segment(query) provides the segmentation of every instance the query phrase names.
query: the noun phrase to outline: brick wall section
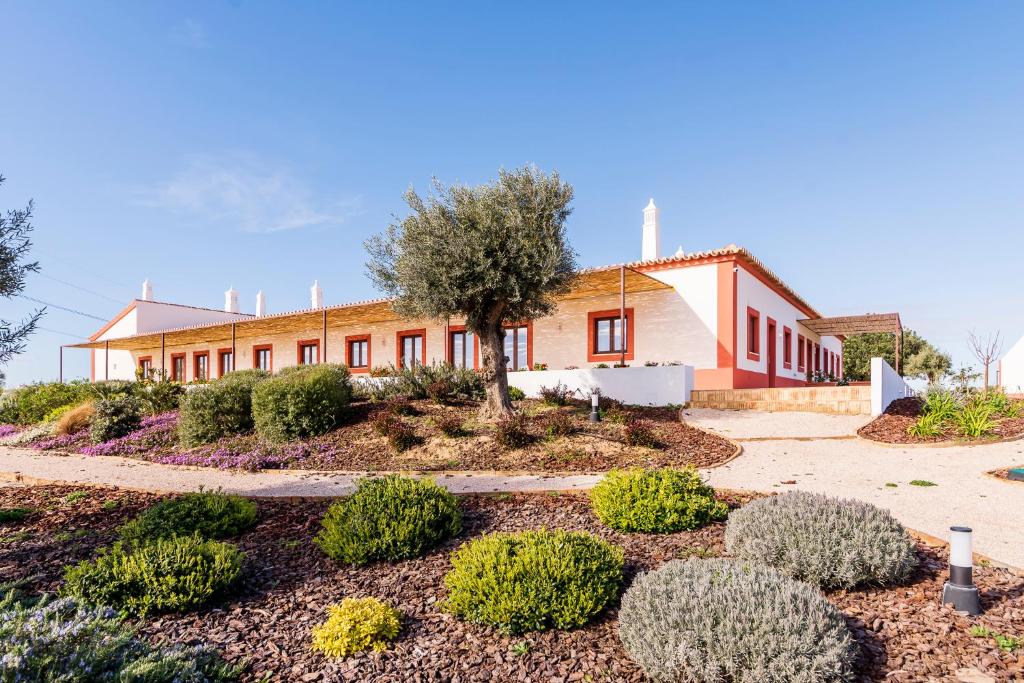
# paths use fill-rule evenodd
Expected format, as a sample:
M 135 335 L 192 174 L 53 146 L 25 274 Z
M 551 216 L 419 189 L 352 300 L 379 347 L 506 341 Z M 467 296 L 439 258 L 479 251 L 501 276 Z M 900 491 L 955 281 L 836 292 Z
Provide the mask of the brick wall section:
M 736 410 L 797 411 L 850 415 L 871 415 L 871 386 L 849 386 L 843 387 L 829 386 L 823 387 L 721 390 L 695 390 L 692 395 L 690 407 Z

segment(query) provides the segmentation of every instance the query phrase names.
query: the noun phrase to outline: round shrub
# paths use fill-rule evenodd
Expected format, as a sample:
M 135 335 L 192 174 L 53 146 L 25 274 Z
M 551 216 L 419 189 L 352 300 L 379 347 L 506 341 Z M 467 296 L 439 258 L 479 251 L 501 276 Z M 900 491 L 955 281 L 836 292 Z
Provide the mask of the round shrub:
M 737 557 L 775 567 L 788 576 L 824 587 L 847 588 L 868 584 L 885 585 L 897 583 L 907 578 L 916 565 L 915 544 L 905 529 L 889 512 L 863 502 L 839 499 L 805 492 L 792 492 L 782 495 L 757 500 L 731 513 L 727 523 L 725 540 L 728 551 Z
M 370 649 L 377 651 L 385 650 L 389 642 L 397 637 L 400 627 L 400 614 L 386 604 L 374 598 L 366 598 L 361 599 L 345 598 L 341 603 L 328 606 L 328 620 L 312 629 L 312 648 L 330 657 L 344 657 Z
M 724 519 L 728 513 L 728 505 L 715 499 L 713 489 L 702 481 L 695 468 L 689 466 L 681 470 L 669 469 L 643 470 L 613 470 L 593 488 L 590 494 L 593 509 L 603 524 L 622 532 L 669 533 L 697 528 L 711 522 Z
M 256 431 L 263 438 L 272 442 L 282 442 L 291 439 L 323 434 L 333 429 L 341 423 L 352 395 L 349 371 L 344 365 L 319 364 L 298 367 L 288 373 L 272 377 L 256 384 L 252 394 L 252 412 Z
M 381 478 L 360 480 L 355 492 L 330 506 L 322 522 L 322 529 L 313 541 L 331 558 L 348 564 L 361 565 L 377 560 L 394 561 L 418 556 L 460 532 L 462 520 L 457 501 L 449 492 L 432 481 L 407 478 L 396 475 Z
M 189 448 L 215 441 L 221 437 L 249 432 L 254 428 L 252 397 L 255 386 L 270 376 L 262 370 L 245 370 L 230 373 L 211 383 L 194 388 L 181 399 L 179 419 L 179 438 L 183 446 Z
M 52 382 L 30 384 L 5 392 L 0 410 L 0 422 L 28 425 L 43 421 L 49 413 L 64 406 L 77 404 L 88 398 L 91 393 L 91 384 L 83 381 L 75 381 L 70 383 Z
M 160 538 L 175 536 L 190 536 L 196 534 L 209 539 L 221 539 L 236 536 L 254 525 L 257 517 L 257 507 L 255 503 L 242 497 L 214 492 L 191 493 L 175 498 L 158 502 L 124 525 L 119 529 L 122 540 L 132 543 L 144 543 Z
M 100 399 L 94 403 L 94 414 L 90 428 L 90 438 L 93 443 L 100 443 L 124 436 L 140 427 L 142 416 L 142 406 L 138 399 L 129 395 L 119 395 L 109 398 Z
M 82 562 L 65 570 L 65 582 L 61 590 L 64 595 L 80 598 L 88 604 L 110 606 L 141 617 L 153 612 L 185 610 L 202 604 L 232 584 L 240 574 L 244 554 L 233 545 L 204 539 L 196 535 L 189 537 L 169 537 L 141 545 L 117 543 L 111 549 L 102 549 L 95 560 Z
M 444 577 L 449 596 L 445 605 L 448 611 L 469 621 L 489 625 L 510 634 L 554 628 L 565 629 L 581 626 L 607 606 L 615 597 L 622 579 L 623 550 L 587 533 L 539 530 L 514 533 L 492 533 L 462 545 L 452 556 L 452 570 Z
M 737 683 L 839 682 L 853 680 L 856 646 L 842 615 L 815 587 L 788 578 L 772 569 L 724 559 L 672 561 L 635 579 L 622 598 L 619 614 L 619 637 L 625 649 L 653 680 L 659 683 L 731 681 Z

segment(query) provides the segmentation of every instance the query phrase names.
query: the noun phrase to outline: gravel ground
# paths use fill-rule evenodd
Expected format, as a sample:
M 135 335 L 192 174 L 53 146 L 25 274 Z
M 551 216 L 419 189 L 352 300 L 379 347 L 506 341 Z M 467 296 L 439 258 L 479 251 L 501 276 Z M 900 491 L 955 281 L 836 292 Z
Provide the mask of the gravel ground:
M 584 497 L 577 494 L 469 496 L 462 499 L 466 529 L 461 537 L 423 558 L 394 564 L 378 564 L 356 569 L 337 566 L 310 543 L 328 501 L 260 500 L 260 523 L 238 541 L 249 557 L 242 583 L 234 594 L 198 612 L 150 618 L 141 630 L 155 641 L 212 642 L 231 660 L 251 659 L 247 680 L 314 681 L 643 681 L 643 677 L 618 644 L 614 608 L 586 628 L 506 638 L 484 628 L 465 624 L 439 610 L 449 552 L 467 538 L 489 531 L 544 527 L 589 530 L 625 548 L 628 577 L 679 556 L 716 554 L 722 551 L 723 523 L 694 532 L 657 536 L 615 533 L 599 525 Z M 1000 634 L 1024 636 L 1024 579 L 999 568 L 980 567 L 975 577 L 983 591 L 985 615 L 971 620 L 936 604 L 946 569 L 942 552 L 922 545 L 918 551 L 921 565 L 907 585 L 894 588 L 832 593 L 828 596 L 848 617 L 848 622 L 863 650 L 858 669 L 860 681 L 1016 680 L 1024 676 L 1024 652 L 1001 652 L 991 639 L 970 636 L 969 627 L 980 624 Z M 13 487 L 0 488 L 0 507 L 24 506 L 36 510 L 24 524 L 0 526 L 0 573 L 9 578 L 31 577 L 32 588 L 50 590 L 58 585 L 62 565 L 84 558 L 112 539 L 116 526 L 158 497 L 108 489 Z M 309 628 L 323 619 L 326 606 L 344 597 L 372 596 L 390 601 L 403 612 L 403 632 L 389 651 L 337 661 L 327 660 L 309 650 Z M 746 498 L 725 494 L 733 505 Z
M 683 419 L 690 425 L 719 434 L 736 441 L 788 438 L 852 438 L 859 428 L 871 420 L 869 416 L 831 415 L 821 413 L 749 411 L 727 411 L 701 408 L 683 410 Z

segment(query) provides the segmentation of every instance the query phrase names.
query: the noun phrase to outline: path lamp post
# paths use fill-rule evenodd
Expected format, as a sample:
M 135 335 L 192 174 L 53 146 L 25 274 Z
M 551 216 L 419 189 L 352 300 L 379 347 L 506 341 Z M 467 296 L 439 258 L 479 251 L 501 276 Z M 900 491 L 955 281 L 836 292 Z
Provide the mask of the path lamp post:
M 589 422 L 599 422 L 600 420 L 599 408 L 600 392 L 596 388 L 591 391 L 591 411 L 589 417 Z
M 972 528 L 963 526 L 952 526 L 950 532 L 949 580 L 943 585 L 942 604 L 951 603 L 957 611 L 961 611 L 973 616 L 981 613 L 980 596 L 978 589 L 973 582 Z

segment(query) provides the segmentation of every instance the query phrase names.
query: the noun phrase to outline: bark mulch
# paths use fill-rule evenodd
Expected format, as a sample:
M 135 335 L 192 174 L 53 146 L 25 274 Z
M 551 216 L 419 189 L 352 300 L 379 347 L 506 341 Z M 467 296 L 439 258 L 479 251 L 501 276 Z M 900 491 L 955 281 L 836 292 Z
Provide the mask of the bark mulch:
M 961 436 L 956 430 L 955 425 L 946 425 L 942 434 L 932 437 L 923 437 L 910 435 L 907 430 L 920 418 L 923 402 L 918 398 L 911 397 L 895 400 L 884 413 L 859 429 L 858 434 L 867 439 L 894 444 L 927 444 L 957 442 L 968 443 L 981 443 L 1024 436 L 1024 416 L 995 418 L 995 427 L 990 435 L 982 438 L 971 439 Z
M 245 574 L 236 593 L 197 612 L 153 617 L 142 624 L 142 632 L 156 641 L 214 644 L 230 661 L 249 660 L 246 680 L 317 681 L 641 681 L 645 678 L 618 644 L 615 608 L 582 629 L 508 637 L 455 619 L 440 610 L 449 552 L 467 539 L 489 531 L 547 527 L 590 531 L 625 548 L 628 578 L 676 557 L 713 555 L 723 552 L 724 524 L 714 524 L 698 531 L 659 536 L 617 533 L 600 526 L 583 495 L 520 494 L 461 497 L 466 527 L 461 537 L 420 559 L 358 568 L 341 567 L 321 554 L 311 541 L 329 501 L 260 500 L 260 523 L 237 540 L 248 557 Z M 979 670 L 998 681 L 1024 678 L 1024 651 L 1002 652 L 990 638 L 970 636 L 969 627 L 980 624 L 1002 635 L 1024 636 L 1024 579 L 999 568 L 979 567 L 975 577 L 983 592 L 984 615 L 972 620 L 936 603 L 946 572 L 944 552 L 922 546 L 917 550 L 922 564 L 905 587 L 830 593 L 829 598 L 845 613 L 862 650 L 859 681 L 956 680 L 958 670 Z M 100 543 L 110 541 L 115 526 L 158 497 L 112 490 L 89 489 L 91 496 L 71 506 L 63 502 L 74 487 L 0 488 L 0 507 L 35 507 L 38 511 L 23 524 L 0 529 L 0 573 L 9 578 L 31 577 L 31 587 L 52 591 L 58 584 L 62 564 L 88 556 Z M 310 629 L 324 619 L 327 605 L 347 597 L 373 596 L 388 601 L 403 613 L 402 633 L 388 651 L 331 661 L 309 650 Z M 71 525 L 92 531 L 70 552 L 51 538 Z M 722 493 L 733 507 L 752 497 Z M 103 504 L 109 500 L 119 504 L 108 511 Z

